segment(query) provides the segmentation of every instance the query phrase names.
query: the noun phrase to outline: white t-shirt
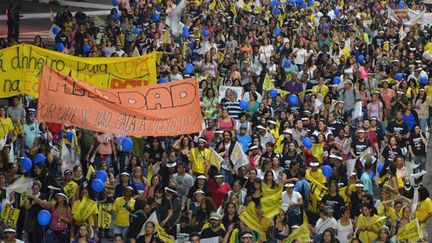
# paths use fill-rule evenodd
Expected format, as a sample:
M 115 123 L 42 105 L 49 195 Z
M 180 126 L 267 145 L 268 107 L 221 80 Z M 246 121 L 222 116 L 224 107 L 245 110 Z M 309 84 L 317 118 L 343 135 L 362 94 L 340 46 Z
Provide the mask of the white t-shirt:
M 317 234 L 322 234 L 326 229 L 330 228 L 337 229 L 337 220 L 332 217 L 330 218 L 326 218 L 328 219 L 324 220 L 320 218 L 318 220 L 316 223 L 315 228 L 317 230 Z
M 269 63 L 270 61 L 271 56 L 272 56 L 274 49 L 272 45 L 269 45 L 265 46 L 261 46 L 259 49 L 260 57 L 260 61 L 263 63 Z
M 299 202 L 299 198 L 300 200 L 302 197 L 300 193 L 296 191 L 292 191 L 294 192 L 290 195 L 285 191 L 283 192 L 282 193 L 282 210 L 285 211 L 291 206 L 294 204 Z
M 299 48 L 297 52 L 296 53 L 295 64 L 299 65 L 303 65 L 308 54 L 306 49 L 302 48 L 300 50 Z

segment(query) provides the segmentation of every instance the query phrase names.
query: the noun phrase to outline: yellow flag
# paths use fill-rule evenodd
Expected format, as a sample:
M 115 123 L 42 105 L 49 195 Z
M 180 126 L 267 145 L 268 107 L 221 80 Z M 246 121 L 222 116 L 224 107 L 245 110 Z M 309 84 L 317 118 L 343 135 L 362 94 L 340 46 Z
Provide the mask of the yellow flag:
M 87 171 L 86 178 L 88 180 L 90 180 L 91 174 L 96 172 L 93 166 L 93 165 L 90 164 Z
M 310 234 L 308 222 L 304 220 L 302 224 L 299 228 L 295 229 L 285 240 L 284 242 L 286 243 L 290 243 L 295 240 L 299 240 L 303 243 L 310 242 Z
M 328 189 L 328 188 L 323 185 L 322 183 L 317 180 L 317 178 L 313 178 L 310 173 L 310 170 L 307 170 L 305 179 L 310 183 L 311 188 L 310 199 L 309 209 L 313 212 L 318 212 L 318 202 L 320 202 L 321 201 L 323 196 L 327 193 Z
M 16 228 L 18 219 L 19 218 L 20 210 L 12 207 L 13 206 L 8 205 L 3 208 L 0 217 L 1 219 L 6 225 L 8 227 Z
M 154 170 L 152 164 L 149 164 L 147 170 L 147 178 L 146 182 L 147 186 L 150 186 L 151 181 L 153 176 L 154 176 Z
M 321 163 L 323 162 L 324 146 L 324 144 L 322 143 L 314 143 L 312 146 L 311 151 L 313 156 Z
M 261 235 L 265 235 L 270 222 L 270 219 L 268 219 L 264 217 L 260 219 L 256 211 L 256 207 L 255 203 L 252 201 L 247 205 L 245 210 L 239 216 L 241 220 L 242 221 L 251 229 L 257 232 Z
M 163 56 L 163 52 L 157 51 L 156 52 L 156 56 L 155 54 L 156 58 L 156 64 L 158 64 L 159 65 L 161 60 Z
M 237 16 L 237 11 L 236 7 L 234 3 L 231 3 L 230 6 L 230 10 L 233 14 L 236 18 Z
M 252 6 L 252 2 L 247 2 L 249 3 L 244 3 L 242 7 L 242 10 L 247 12 L 251 12 L 252 11 L 251 4 Z
M 410 240 L 410 242 L 414 242 L 418 240 L 424 238 L 423 233 L 417 218 L 406 225 L 399 229 L 399 230 L 396 237 L 397 241 L 402 240 Z
M 174 243 L 174 241 L 170 236 L 170 235 L 166 233 L 164 229 L 158 224 L 156 224 L 156 230 L 160 239 L 163 241 L 161 242 L 170 243 Z
M 214 10 L 216 6 L 216 0 L 214 0 L 210 3 L 209 8 L 210 10 Z
M 112 217 L 111 215 L 112 203 L 99 203 L 98 206 L 98 213 L 99 211 L 98 218 L 98 227 L 102 229 L 109 229 L 111 225 Z
M 270 75 L 267 73 L 265 77 L 263 82 L 262 89 L 266 91 L 271 91 L 269 90 L 275 89 L 275 87 L 273 83 L 270 79 Z M 279 94 L 283 97 L 289 94 L 289 92 L 280 89 L 276 89 L 278 93 Z
M 160 41 L 162 45 L 163 44 L 169 44 L 171 43 L 171 39 L 170 36 L 169 31 L 165 31 L 162 36 Z
M 255 7 L 254 9 L 254 13 L 259 14 L 263 13 L 261 12 L 266 8 L 263 6 L 259 7 Z
M 223 11 L 227 10 L 225 9 L 225 5 L 223 4 L 221 0 L 217 1 L 219 2 L 220 9 Z
M 286 17 L 286 13 L 282 14 L 279 14 L 278 19 L 279 26 L 282 26 Z
M 263 182 L 261 183 L 263 185 L 261 186 L 263 195 L 260 200 L 261 204 L 262 210 L 263 215 L 268 218 L 272 218 L 280 212 L 282 203 L 282 192 L 283 186 L 278 186 L 278 187 L 274 189 L 270 187 Z
M 211 155 L 209 159 L 209 162 L 218 169 L 219 172 L 221 165 L 221 164 L 223 160 L 223 158 L 211 147 L 210 146 Z

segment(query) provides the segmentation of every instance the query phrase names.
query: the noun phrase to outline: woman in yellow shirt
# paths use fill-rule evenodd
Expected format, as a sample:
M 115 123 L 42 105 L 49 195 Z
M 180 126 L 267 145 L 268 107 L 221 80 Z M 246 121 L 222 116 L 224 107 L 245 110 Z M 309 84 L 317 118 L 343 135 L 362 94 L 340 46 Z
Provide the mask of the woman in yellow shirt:
M 367 204 L 364 204 L 362 208 L 362 214 L 357 218 L 356 223 L 356 231 L 357 233 L 358 231 L 361 242 L 366 243 L 371 243 L 377 238 L 381 224 L 380 218 L 372 213 L 372 209 L 371 205 Z
M 423 226 L 427 226 L 427 222 L 432 216 L 432 201 L 430 197 L 430 195 L 428 191 L 424 186 L 420 186 L 418 189 L 419 197 L 419 202 L 416 209 L 415 214 L 416 217 Z

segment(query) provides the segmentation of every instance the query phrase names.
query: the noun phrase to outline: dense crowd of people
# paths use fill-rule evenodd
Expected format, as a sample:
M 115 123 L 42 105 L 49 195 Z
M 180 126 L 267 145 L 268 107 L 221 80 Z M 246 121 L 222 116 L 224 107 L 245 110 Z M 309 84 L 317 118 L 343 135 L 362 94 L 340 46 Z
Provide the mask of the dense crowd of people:
M 63 44 L 65 53 L 85 57 L 131 57 L 158 51 L 158 80 L 162 83 L 196 77 L 200 85 L 202 114 L 205 120 L 202 132 L 174 137 L 134 137 L 132 151 L 121 147 L 125 136 L 85 130 L 65 124 L 46 123 L 35 118 L 37 100 L 25 95 L 0 100 L 0 135 L 1 141 L 0 178 L 3 238 L 5 242 L 73 242 L 99 242 L 105 238 L 114 238 L 115 242 L 168 242 L 168 236 L 181 242 L 301 242 L 350 243 L 428 242 L 428 221 L 432 216 L 432 201 L 422 179 L 428 166 L 427 147 L 432 115 L 432 93 L 431 58 L 425 54 L 432 32 L 430 26 L 417 23 L 405 27 L 390 18 L 389 9 L 401 12 L 408 9 L 429 12 L 431 6 L 419 1 L 399 2 L 387 1 L 247 0 L 188 0 L 177 23 L 165 21 L 183 6 L 181 1 L 122 0 L 112 2 L 116 6 L 106 18 L 87 16 L 82 10 L 73 15 L 67 6 L 51 19 L 60 29 L 54 42 Z M 74 148 L 81 162 L 71 170 L 61 171 L 61 155 L 64 148 Z M 13 24 L 16 5 L 11 4 L 11 33 L 6 40 L 0 40 L 0 49 L 17 44 L 19 31 Z M 30 191 L 19 192 L 8 189 L 24 176 L 33 179 Z M 96 192 L 92 185 L 100 169 L 107 173 L 103 192 Z M 49 210 L 51 217 L 48 227 L 40 226 L 38 215 L 41 210 Z M 412 222 L 417 222 L 417 233 L 405 239 L 402 230 Z M 19 162 L 23 156 L 33 159 L 32 171 L 26 173 Z M 45 48 L 46 41 L 36 35 L 33 44 Z M 214 162 L 215 152 L 220 156 L 219 164 Z M 147 219 L 156 214 L 156 222 Z

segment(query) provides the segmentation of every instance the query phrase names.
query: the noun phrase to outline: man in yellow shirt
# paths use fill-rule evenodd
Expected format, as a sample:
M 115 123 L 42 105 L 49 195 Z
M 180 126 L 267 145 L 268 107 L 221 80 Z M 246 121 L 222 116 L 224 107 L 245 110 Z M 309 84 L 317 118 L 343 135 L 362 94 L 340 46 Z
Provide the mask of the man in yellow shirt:
M 209 149 L 205 148 L 206 142 L 207 141 L 203 138 L 199 138 L 198 141 L 198 147 L 192 148 L 189 160 L 190 162 L 191 168 L 193 173 L 196 174 L 207 174 L 208 170 L 209 169 L 211 164 L 210 165 L 209 159 L 211 155 L 211 151 Z
M 68 169 L 67 169 L 63 172 L 64 176 L 64 184 L 63 189 L 65 193 L 67 196 L 68 200 L 72 201 L 77 192 L 78 188 L 78 184 L 72 179 L 72 171 L 71 171 Z
M 113 204 L 112 211 L 110 213 L 115 214 L 114 231 L 114 235 L 120 234 L 122 235 L 125 240 L 126 238 L 126 234 L 129 227 L 129 218 L 130 214 L 134 209 L 135 199 L 132 198 L 133 194 L 133 190 L 134 191 L 132 187 L 129 186 L 125 188 L 124 196 L 116 198 Z

